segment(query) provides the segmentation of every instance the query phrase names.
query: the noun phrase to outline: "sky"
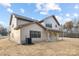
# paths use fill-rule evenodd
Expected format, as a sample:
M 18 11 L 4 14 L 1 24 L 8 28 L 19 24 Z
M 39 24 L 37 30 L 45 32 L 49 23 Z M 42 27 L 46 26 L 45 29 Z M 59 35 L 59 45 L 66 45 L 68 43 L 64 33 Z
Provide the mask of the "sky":
M 79 15 L 79 3 L 0 3 L 0 24 L 1 24 L 6 27 L 9 26 L 10 16 L 13 12 L 14 13 L 24 16 L 32 18 L 37 20 L 41 20 L 48 16 L 53 15 L 55 15 L 60 24 L 64 24 L 65 22 L 70 21 L 79 17 L 78 13 Z

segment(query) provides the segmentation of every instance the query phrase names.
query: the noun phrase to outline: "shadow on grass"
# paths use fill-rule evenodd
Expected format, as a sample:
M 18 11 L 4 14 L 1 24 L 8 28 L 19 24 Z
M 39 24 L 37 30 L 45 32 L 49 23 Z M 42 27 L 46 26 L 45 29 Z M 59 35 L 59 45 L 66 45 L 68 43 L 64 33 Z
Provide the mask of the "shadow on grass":
M 32 44 L 21 44 L 24 45 L 34 45 L 34 43 L 30 43 Z

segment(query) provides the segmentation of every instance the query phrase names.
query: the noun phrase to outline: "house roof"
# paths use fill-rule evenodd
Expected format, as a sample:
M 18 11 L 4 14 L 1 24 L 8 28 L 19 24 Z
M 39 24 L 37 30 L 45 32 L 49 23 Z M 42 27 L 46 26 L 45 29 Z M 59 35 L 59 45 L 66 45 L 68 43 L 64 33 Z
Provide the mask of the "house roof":
M 11 26 L 11 23 L 13 15 L 15 15 L 16 18 L 20 20 L 29 21 L 30 23 L 19 25 L 17 25 L 19 26 L 15 28 L 16 30 L 22 28 L 26 26 L 31 25 L 35 23 L 43 28 L 43 29 L 56 32 L 61 32 L 57 30 L 51 30 L 44 27 L 40 22 L 43 22 L 45 20 L 39 21 L 38 21 L 34 19 L 27 17 L 23 17 L 25 16 L 18 15 L 14 13 L 12 15 L 11 13 L 10 24 Z M 60 25 L 56 18 L 54 17 L 56 16 L 52 16 L 55 20 L 56 21 L 58 25 Z M 48 17 L 47 16 L 47 18 L 48 18 Z M 45 19 L 46 19 L 46 18 L 45 17 Z M 51 17 L 51 16 L 50 16 L 50 17 Z
M 20 20 L 22 20 L 32 22 L 37 22 L 41 23 L 42 22 L 46 19 L 50 17 L 53 17 L 55 21 L 56 21 L 58 25 L 60 25 L 58 21 L 54 15 L 50 16 L 47 17 L 40 21 L 27 17 L 23 16 L 13 13 L 12 12 L 10 19 L 10 24 L 8 25 L 11 25 L 12 17 L 14 15 L 16 15 L 14 16 Z
M 47 29 L 45 30 L 56 32 L 61 32 L 63 31 L 52 29 Z
M 32 22 L 30 23 L 19 25 L 17 25 L 19 26 L 15 28 L 16 30 L 24 27 L 27 26 L 34 24 L 36 24 L 40 26 L 44 29 L 47 29 L 38 22 Z
M 13 29 L 17 30 L 24 27 L 34 24 L 36 24 L 41 27 L 45 30 L 56 32 L 60 32 L 62 31 L 52 29 L 48 29 L 43 26 L 41 26 L 43 25 L 38 22 L 33 22 L 31 23 L 24 24 L 22 25 L 17 25 L 19 26 Z
M 37 22 L 39 21 L 28 17 L 23 16 L 13 13 L 11 14 L 10 23 L 11 26 L 11 23 L 13 15 L 15 15 L 16 18 L 20 20 L 32 22 Z
M 44 21 L 46 19 L 50 17 L 54 18 L 54 19 L 59 26 L 60 24 L 54 15 L 50 15 L 52 16 L 49 16 L 40 21 L 40 23 Z

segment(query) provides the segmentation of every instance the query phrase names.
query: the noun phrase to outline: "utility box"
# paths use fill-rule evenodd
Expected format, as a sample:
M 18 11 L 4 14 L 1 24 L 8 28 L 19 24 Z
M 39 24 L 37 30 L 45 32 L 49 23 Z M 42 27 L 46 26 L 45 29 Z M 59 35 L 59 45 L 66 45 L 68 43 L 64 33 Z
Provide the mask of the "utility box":
M 32 44 L 32 39 L 30 38 L 26 38 L 26 44 Z

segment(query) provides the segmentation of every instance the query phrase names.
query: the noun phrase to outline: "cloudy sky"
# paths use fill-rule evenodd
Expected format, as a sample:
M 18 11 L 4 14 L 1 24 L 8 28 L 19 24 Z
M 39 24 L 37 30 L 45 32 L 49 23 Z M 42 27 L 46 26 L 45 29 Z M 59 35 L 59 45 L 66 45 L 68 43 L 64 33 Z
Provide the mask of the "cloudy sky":
M 64 24 L 66 22 L 76 18 L 79 17 L 78 13 L 79 15 L 79 3 L 11 3 L 13 4 L 7 3 L 0 3 L 0 24 L 3 24 L 4 26 L 8 26 L 11 13 L 15 13 L 21 15 L 29 17 L 34 19 L 41 20 L 46 17 L 51 15 L 55 15 L 58 20 L 60 23 L 60 24 Z

